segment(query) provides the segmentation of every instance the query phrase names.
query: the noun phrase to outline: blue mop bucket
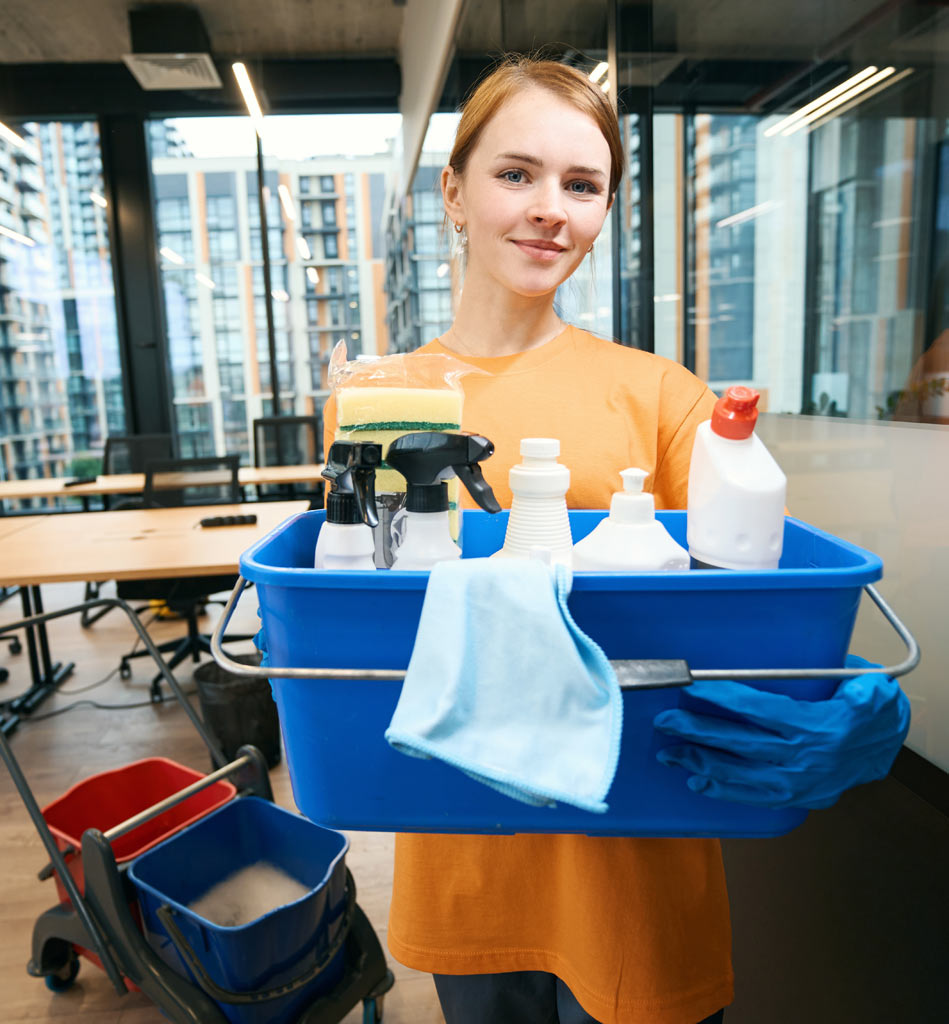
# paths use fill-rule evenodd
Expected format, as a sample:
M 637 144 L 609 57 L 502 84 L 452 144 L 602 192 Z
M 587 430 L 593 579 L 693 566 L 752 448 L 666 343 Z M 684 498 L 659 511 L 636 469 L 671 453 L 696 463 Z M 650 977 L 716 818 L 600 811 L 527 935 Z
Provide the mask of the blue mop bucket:
M 355 898 L 345 867 L 346 837 L 262 799 L 248 796 L 231 802 L 137 858 L 127 872 L 137 891 L 146 937 L 150 945 L 169 966 L 205 990 L 233 1024 L 279 1024 L 296 1020 L 308 1005 L 337 985 L 344 969 L 343 946 Z M 189 909 L 189 905 L 229 876 L 260 861 L 282 870 L 311 889 L 304 897 L 274 909 L 245 925 L 229 927 L 217 925 Z

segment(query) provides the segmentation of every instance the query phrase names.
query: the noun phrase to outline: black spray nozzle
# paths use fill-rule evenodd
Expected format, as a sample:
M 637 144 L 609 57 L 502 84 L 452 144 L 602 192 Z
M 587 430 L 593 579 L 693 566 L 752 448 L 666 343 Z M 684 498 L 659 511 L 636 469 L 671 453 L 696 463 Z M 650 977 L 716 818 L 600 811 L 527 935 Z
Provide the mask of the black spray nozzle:
M 331 489 L 326 500 L 327 522 L 342 524 L 364 523 L 374 528 L 379 523 L 375 507 L 375 472 L 382 462 L 382 448 L 380 444 L 369 442 L 356 442 L 343 440 L 334 442 L 331 446 L 321 475 L 331 483 Z
M 419 432 L 404 435 L 394 440 L 386 453 L 386 463 L 404 476 L 407 482 L 406 510 L 410 511 L 435 512 L 448 510 L 447 486 L 444 481 L 456 474 L 479 506 L 486 511 L 495 513 L 501 510 L 493 491 L 483 476 L 479 463 L 494 453 L 494 445 L 488 438 L 471 433 Z

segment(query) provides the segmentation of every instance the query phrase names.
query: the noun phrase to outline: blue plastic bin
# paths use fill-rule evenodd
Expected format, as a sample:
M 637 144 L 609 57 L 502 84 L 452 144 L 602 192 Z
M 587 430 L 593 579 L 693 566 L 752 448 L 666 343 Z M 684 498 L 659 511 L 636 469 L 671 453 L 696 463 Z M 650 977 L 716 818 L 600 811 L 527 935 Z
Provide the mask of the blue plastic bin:
M 561 805 L 554 809 L 529 807 L 473 780 L 446 764 L 409 758 L 391 749 L 383 737 L 399 697 L 401 681 L 272 679 L 295 801 L 311 820 L 346 829 L 494 833 L 535 832 L 659 836 L 771 836 L 785 833 L 804 821 L 806 811 L 766 810 L 711 799 L 686 788 L 686 772 L 657 763 L 655 751 L 674 740 L 655 731 L 651 723 L 658 711 L 691 701 L 684 689 L 625 692 L 621 756 L 604 815 Z M 864 584 L 880 579 L 883 565 L 876 556 L 801 522 L 787 518 L 780 570 L 747 572 L 709 570 L 680 573 L 576 573 L 569 605 L 576 622 L 613 658 L 685 658 L 693 669 L 843 667 Z M 310 569 L 317 536 L 326 514 L 314 511 L 289 519 L 241 557 L 241 574 L 255 584 L 272 665 L 302 667 L 407 668 L 429 575 L 421 572 L 344 573 Z M 486 556 L 502 546 L 508 513 L 464 512 L 464 555 Z M 835 680 L 763 682 L 756 685 L 804 699 L 822 699 L 834 692 Z M 586 535 L 606 513 L 602 511 L 570 512 L 574 541 Z M 686 512 L 661 512 L 657 515 L 678 542 L 685 544 Z
M 231 802 L 132 861 L 128 873 L 137 891 L 146 939 L 167 964 L 192 981 L 196 977 L 178 953 L 157 911 L 165 905 L 175 911 L 175 922 L 211 980 L 226 990 L 244 992 L 273 989 L 306 974 L 319 960 L 345 927 L 347 838 L 261 798 L 246 797 Z M 222 927 L 189 910 L 188 905 L 230 875 L 260 861 L 276 866 L 312 889 L 299 900 L 279 907 L 244 926 Z M 342 977 L 344 950 L 340 950 L 316 977 L 295 992 L 250 1005 L 216 1000 L 232 1024 L 279 1024 L 294 1021 L 315 998 L 333 988 Z

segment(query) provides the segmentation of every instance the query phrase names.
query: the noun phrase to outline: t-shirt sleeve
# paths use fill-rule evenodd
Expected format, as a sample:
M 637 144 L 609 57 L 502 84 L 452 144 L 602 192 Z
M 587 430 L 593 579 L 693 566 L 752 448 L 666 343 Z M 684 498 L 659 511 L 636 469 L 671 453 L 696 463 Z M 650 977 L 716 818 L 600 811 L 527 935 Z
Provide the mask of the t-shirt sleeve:
M 705 384 L 681 366 L 665 376 L 659 412 L 657 462 L 654 495 L 657 507 L 667 509 L 685 509 L 687 505 L 689 469 L 694 438 L 698 425 L 710 417 L 717 398 Z

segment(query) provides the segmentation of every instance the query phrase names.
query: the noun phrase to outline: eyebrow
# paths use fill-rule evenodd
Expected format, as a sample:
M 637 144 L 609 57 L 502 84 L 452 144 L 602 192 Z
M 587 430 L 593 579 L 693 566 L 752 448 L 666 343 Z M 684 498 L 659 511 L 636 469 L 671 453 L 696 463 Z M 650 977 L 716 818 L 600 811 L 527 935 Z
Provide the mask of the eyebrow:
M 526 154 L 512 152 L 498 153 L 497 160 L 512 160 L 534 166 L 539 167 L 543 167 L 543 161 L 536 157 Z M 606 178 L 605 172 L 599 168 L 580 165 L 575 165 L 568 168 L 567 173 L 576 174 L 584 174 L 590 176 L 597 176 L 602 178 Z

